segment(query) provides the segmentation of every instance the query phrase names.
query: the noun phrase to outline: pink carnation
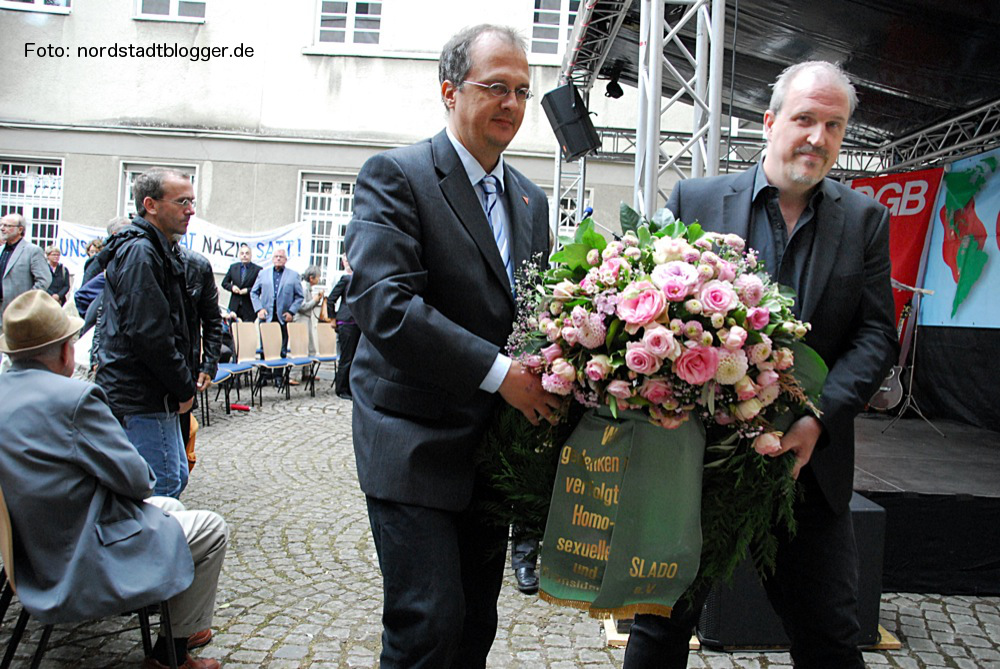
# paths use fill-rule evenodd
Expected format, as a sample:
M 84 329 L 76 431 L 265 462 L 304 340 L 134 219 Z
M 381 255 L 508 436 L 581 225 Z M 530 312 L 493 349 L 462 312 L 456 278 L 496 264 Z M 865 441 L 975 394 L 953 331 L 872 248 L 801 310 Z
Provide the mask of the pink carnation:
M 704 384 L 714 377 L 718 364 L 718 353 L 716 349 L 708 346 L 697 346 L 685 350 L 674 363 L 674 373 L 689 384 L 700 386 Z
M 738 301 L 737 297 L 729 283 L 717 280 L 710 280 L 703 286 L 699 297 L 702 305 L 703 312 L 708 313 L 727 313 L 738 305 Z
M 787 348 L 781 348 L 774 352 L 775 364 L 775 368 L 782 371 L 787 369 L 794 364 L 794 354 L 792 350 Z
M 760 278 L 753 274 L 745 274 L 734 280 L 734 287 L 742 300 L 748 307 L 756 307 L 763 297 L 764 287 Z
M 573 383 L 556 374 L 543 374 L 541 382 L 543 388 L 549 392 L 558 395 L 570 395 L 573 389 Z
M 638 374 L 648 375 L 656 372 L 660 367 L 662 363 L 658 357 L 649 352 L 642 342 L 628 342 L 625 360 L 627 367 Z

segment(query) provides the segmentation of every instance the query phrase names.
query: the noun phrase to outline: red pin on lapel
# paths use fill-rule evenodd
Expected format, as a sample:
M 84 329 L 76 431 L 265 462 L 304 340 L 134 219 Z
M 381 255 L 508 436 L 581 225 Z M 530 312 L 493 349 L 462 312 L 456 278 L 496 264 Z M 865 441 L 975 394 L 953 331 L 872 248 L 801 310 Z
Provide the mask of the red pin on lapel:
M 527 196 L 523 195 L 522 196 L 522 197 L 526 205 L 530 204 L 529 203 L 529 199 Z

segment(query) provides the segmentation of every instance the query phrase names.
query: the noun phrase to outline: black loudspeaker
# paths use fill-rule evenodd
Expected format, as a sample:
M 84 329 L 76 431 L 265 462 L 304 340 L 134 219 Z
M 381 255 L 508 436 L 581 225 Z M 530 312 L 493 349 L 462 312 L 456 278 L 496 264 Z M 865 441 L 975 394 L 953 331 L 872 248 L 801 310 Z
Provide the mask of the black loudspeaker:
M 697 632 L 702 644 L 708 647 L 723 648 L 756 648 L 787 647 L 790 642 L 751 564 L 747 559 L 737 568 L 732 586 L 717 584 L 710 593 L 700 617 Z M 878 642 L 878 632 L 885 531 L 885 509 L 855 492 L 850 504 L 859 558 L 859 616 L 861 631 L 860 646 L 869 646 Z
M 585 106 L 579 93 L 572 84 L 566 84 L 544 94 L 541 104 L 560 145 L 563 156 L 566 161 L 573 161 L 597 149 L 600 145 L 600 140 L 590 119 L 589 113 Z

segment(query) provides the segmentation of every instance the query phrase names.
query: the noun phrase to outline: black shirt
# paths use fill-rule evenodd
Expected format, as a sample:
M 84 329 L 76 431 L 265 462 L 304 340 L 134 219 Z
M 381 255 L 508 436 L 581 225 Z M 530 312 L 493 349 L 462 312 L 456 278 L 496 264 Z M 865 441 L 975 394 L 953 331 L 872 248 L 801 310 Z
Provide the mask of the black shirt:
M 799 297 L 792 309 L 797 318 L 800 314 L 802 289 L 807 272 L 815 235 L 817 212 L 823 197 L 822 188 L 815 188 L 804 211 L 789 235 L 779 204 L 777 188 L 769 184 L 762 165 L 757 164 L 753 192 L 751 222 L 748 235 L 748 246 L 758 251 L 758 259 L 773 280 L 794 290 Z
M 2 278 L 6 272 L 6 268 L 9 261 L 10 257 L 14 250 L 20 242 L 20 239 L 19 241 L 12 244 L 6 243 L 2 251 L 0 251 L 0 300 L 3 300 L 3 295 Z

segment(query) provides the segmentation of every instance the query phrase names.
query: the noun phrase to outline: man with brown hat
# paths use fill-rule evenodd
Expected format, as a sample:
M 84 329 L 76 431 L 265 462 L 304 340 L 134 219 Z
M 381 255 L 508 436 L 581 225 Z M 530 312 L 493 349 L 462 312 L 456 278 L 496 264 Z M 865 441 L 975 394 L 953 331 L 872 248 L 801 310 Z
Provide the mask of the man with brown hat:
M 8 504 L 13 532 L 17 594 L 25 609 L 43 624 L 74 622 L 120 613 L 169 599 L 175 653 L 191 669 L 216 669 L 218 661 L 192 658 L 187 652 L 191 634 L 203 641 L 212 621 L 218 579 L 227 546 L 227 528 L 223 519 L 211 511 L 190 511 L 174 498 L 151 497 L 155 476 L 111 412 L 104 392 L 98 386 L 73 378 L 75 339 L 84 321 L 67 315 L 48 293 L 34 289 L 17 297 L 4 312 L 0 349 L 14 360 L 12 369 L 0 376 L 0 402 L 6 417 L 0 424 L 0 485 Z M 157 669 L 167 665 L 168 641 L 161 635 L 143 669 Z

